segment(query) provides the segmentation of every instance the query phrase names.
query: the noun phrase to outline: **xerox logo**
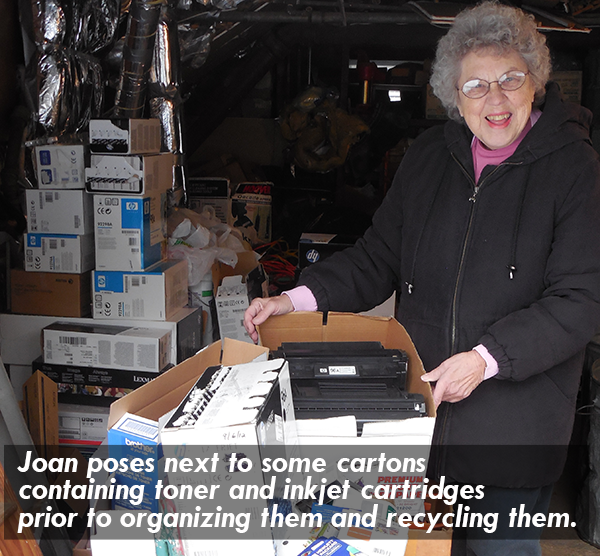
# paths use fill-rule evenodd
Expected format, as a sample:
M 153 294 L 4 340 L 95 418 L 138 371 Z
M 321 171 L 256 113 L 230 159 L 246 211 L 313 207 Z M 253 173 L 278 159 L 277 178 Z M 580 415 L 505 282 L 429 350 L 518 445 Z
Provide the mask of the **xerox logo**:
M 306 254 L 306 258 L 308 262 L 313 263 L 317 262 L 319 260 L 320 256 L 318 251 L 314 249 L 310 249 Z

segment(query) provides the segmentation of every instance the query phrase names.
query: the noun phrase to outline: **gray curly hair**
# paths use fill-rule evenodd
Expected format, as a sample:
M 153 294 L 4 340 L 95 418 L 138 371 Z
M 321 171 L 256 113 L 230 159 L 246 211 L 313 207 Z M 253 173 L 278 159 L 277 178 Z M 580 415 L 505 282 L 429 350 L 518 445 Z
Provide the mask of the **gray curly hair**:
M 537 29 L 533 16 L 526 14 L 520 9 L 502 5 L 495 1 L 485 1 L 472 8 L 467 8 L 457 15 L 453 25 L 446 35 L 441 38 L 438 44 L 430 81 L 434 94 L 440 99 L 451 119 L 462 121 L 457 106 L 457 85 L 461 72 L 462 59 L 470 52 L 491 49 L 499 54 L 512 50 L 521 56 L 526 63 L 535 87 L 535 104 L 540 104 L 543 100 L 551 69 L 550 53 L 545 38 Z

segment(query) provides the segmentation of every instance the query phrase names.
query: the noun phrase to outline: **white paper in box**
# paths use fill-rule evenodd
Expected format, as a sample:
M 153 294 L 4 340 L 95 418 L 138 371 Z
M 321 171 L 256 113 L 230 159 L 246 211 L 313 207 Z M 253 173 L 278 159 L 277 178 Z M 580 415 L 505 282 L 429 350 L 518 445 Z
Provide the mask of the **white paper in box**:
M 93 318 L 98 319 L 120 319 L 165 320 L 170 318 L 188 303 L 188 268 L 187 261 L 170 259 L 159 262 L 144 271 L 135 272 L 125 271 L 101 271 L 97 270 L 93 272 Z
M 37 174 L 38 188 L 43 189 L 83 189 L 85 185 L 84 175 L 85 169 L 85 150 L 83 145 L 68 145 L 56 144 L 54 145 L 36 146 L 34 150 Z
M 113 195 L 97 194 L 94 198 L 96 265 L 97 270 L 143 270 L 162 260 L 162 243 L 165 238 L 165 222 L 164 215 L 166 204 L 166 194 L 147 197 L 126 197 Z
M 44 362 L 70 365 L 93 366 L 117 369 L 159 372 L 169 364 L 171 351 L 171 331 L 167 329 L 158 329 L 120 326 L 92 325 L 78 325 L 60 321 L 43 328 Z
M 27 222 L 28 232 L 35 233 L 70 234 L 80 235 L 93 233 L 94 225 L 92 196 L 83 190 L 50 189 L 38 190 L 27 189 L 26 193 L 27 215 Z
M 69 273 L 80 274 L 94 268 L 94 241 L 93 234 L 80 235 L 47 234 L 29 233 L 25 235 L 25 271 Z

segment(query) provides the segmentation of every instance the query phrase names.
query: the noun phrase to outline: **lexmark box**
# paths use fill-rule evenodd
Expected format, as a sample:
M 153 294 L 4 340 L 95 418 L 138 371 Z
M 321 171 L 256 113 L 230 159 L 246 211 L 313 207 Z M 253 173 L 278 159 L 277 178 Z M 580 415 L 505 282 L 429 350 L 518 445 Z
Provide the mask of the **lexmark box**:
M 91 325 L 79 325 L 59 321 L 43 328 L 43 350 L 44 362 L 49 363 L 103 367 L 135 371 L 149 371 L 158 373 L 169 364 L 172 338 L 169 329 L 135 328 L 95 324 Z
M 39 234 L 27 233 L 25 237 L 25 271 L 69 273 L 80 274 L 94 268 L 94 234 L 78 235 Z
M 146 154 L 159 153 L 161 148 L 161 129 L 160 120 L 156 119 L 92 119 L 89 124 L 89 133 L 90 151 L 94 153 L 139 154 Z
M 53 145 L 38 146 L 34 148 L 38 188 L 43 189 L 83 189 L 85 185 L 85 149 L 83 145 L 68 145 L 57 144 Z
M 224 277 L 221 284 L 218 288 L 215 300 L 216 307 L 221 338 L 226 337 L 246 342 L 253 343 L 243 324 L 244 314 L 249 305 L 249 298 L 247 285 L 242 282 L 242 275 Z
M 29 233 L 43 233 L 81 235 L 93 233 L 94 225 L 92 196 L 83 190 L 46 189 L 42 190 L 27 189 L 26 194 L 27 216 L 27 228 Z
M 143 270 L 162 260 L 162 244 L 165 238 L 165 222 L 166 194 L 147 197 L 129 197 L 100 194 L 94 196 L 96 263 L 96 270 Z
M 155 421 L 132 414 L 126 413 L 113 427 L 108 430 L 108 447 L 109 457 L 119 461 L 125 458 L 129 461 L 128 469 L 124 470 L 120 469 L 115 472 L 116 485 L 125 485 L 129 488 L 135 485 L 144 485 L 144 495 L 141 503 L 135 505 L 127 498 L 117 498 L 113 500 L 113 509 L 134 509 L 158 512 L 159 508 L 159 501 L 155 497 L 155 486 L 158 480 L 159 470 L 160 449 L 158 437 L 158 426 Z M 134 471 L 134 460 L 141 464 Z
M 142 272 L 97 270 L 93 272 L 93 318 L 98 319 L 115 319 L 168 320 L 188 303 L 188 261 L 171 259 L 159 262 Z
M 90 193 L 108 193 L 130 195 L 134 194 L 147 195 L 163 192 L 171 189 L 173 185 L 173 169 L 175 162 L 175 157 L 171 152 L 153 155 L 91 155 L 90 166 L 85 170 L 86 188 Z
M 211 207 L 214 211 L 216 217 L 224 223 L 228 223 L 228 219 L 230 212 L 230 180 L 226 178 L 212 177 L 190 177 L 188 180 L 188 188 L 189 208 L 199 213 L 203 212 L 205 207 Z

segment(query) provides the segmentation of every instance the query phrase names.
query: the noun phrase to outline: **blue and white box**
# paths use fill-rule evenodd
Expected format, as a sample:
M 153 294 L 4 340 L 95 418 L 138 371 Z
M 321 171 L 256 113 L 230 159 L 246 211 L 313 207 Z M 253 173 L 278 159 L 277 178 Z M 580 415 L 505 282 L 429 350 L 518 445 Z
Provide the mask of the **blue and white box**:
M 136 496 L 129 499 L 113 499 L 113 509 L 146 510 L 157 513 L 159 500 L 155 499 L 155 488 L 158 481 L 160 450 L 157 422 L 134 414 L 125 413 L 117 423 L 108 432 L 109 457 L 118 461 L 127 460 L 127 465 L 122 465 L 115 473 L 116 485 L 125 485 L 130 489 L 135 486 L 135 491 Z
M 96 269 L 101 270 L 142 271 L 161 260 L 163 243 L 166 237 L 165 225 L 166 195 L 162 194 L 145 197 L 129 197 L 113 195 L 95 194 L 94 200 L 95 237 L 96 255 Z
M 25 271 L 81 274 L 94 268 L 94 241 L 93 234 L 78 235 L 45 234 L 27 233 L 25 237 Z
M 96 270 L 93 274 L 93 319 L 133 319 L 165 321 L 171 318 L 188 303 L 188 266 L 185 260 L 168 259 L 159 262 L 144 271 L 118 271 Z
M 69 145 L 58 144 L 34 147 L 38 188 L 43 189 L 85 189 L 85 149 L 83 145 Z

